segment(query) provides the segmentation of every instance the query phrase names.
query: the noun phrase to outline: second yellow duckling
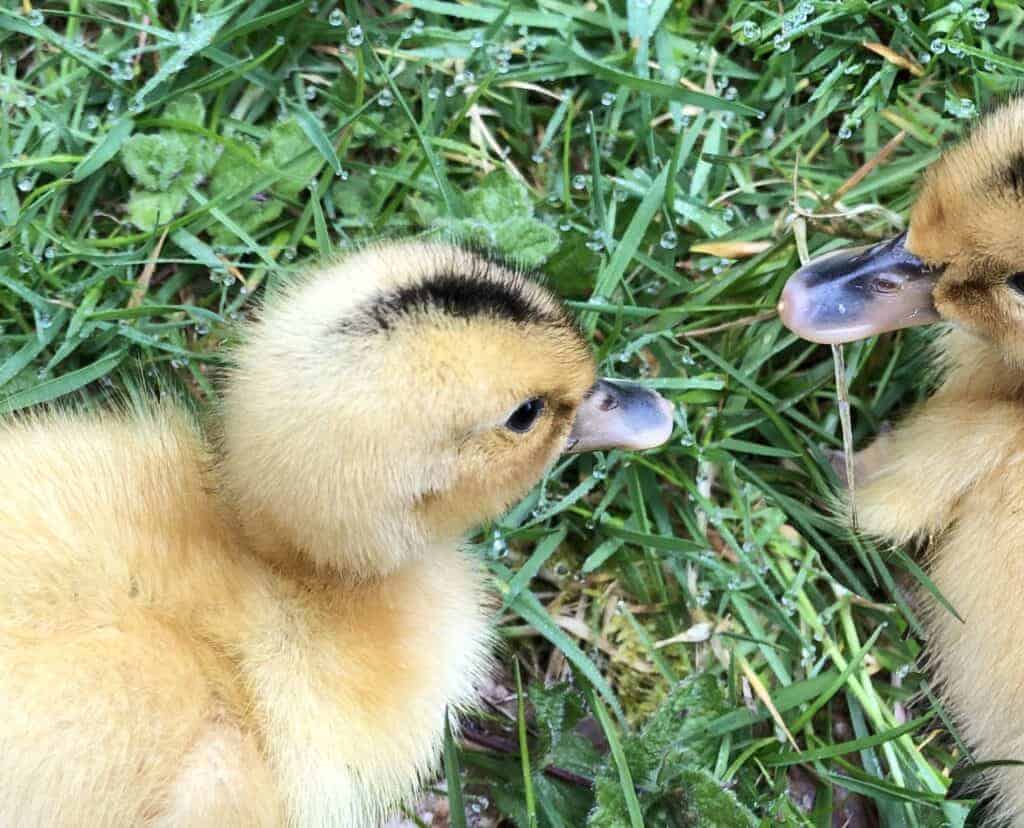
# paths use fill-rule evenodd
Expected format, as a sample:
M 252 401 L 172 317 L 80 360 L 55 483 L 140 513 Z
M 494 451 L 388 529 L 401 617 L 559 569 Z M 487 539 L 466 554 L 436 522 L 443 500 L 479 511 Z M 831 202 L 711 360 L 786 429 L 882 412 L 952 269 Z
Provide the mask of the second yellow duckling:
M 1024 651 L 1019 630 L 1024 622 L 1024 541 L 1019 502 L 1024 489 L 1024 189 L 1024 100 L 1016 99 L 991 114 L 961 143 L 930 168 L 911 214 L 908 233 L 887 243 L 827 255 L 804 266 L 787 284 L 780 308 L 785 324 L 815 342 L 844 342 L 883 331 L 942 319 L 953 325 L 939 345 L 939 359 L 946 368 L 945 380 L 935 394 L 905 422 L 858 455 L 855 502 L 859 523 L 866 532 L 899 543 L 928 540 L 931 577 L 960 618 L 931 599 L 928 612 L 931 656 L 944 693 L 979 761 L 1024 760 Z M 1016 827 L 1024 826 L 1024 767 L 1006 765 L 987 774 L 1003 812 Z
M 251 325 L 227 381 L 216 441 L 207 441 L 185 413 L 169 404 L 117 415 L 42 414 L 0 425 L 0 620 L 0 824 L 24 826 L 372 826 L 434 771 L 446 709 L 467 706 L 487 665 L 490 638 L 483 577 L 458 544 L 463 534 L 525 493 L 562 451 L 616 446 L 646 448 L 664 441 L 672 427 L 670 405 L 651 390 L 596 379 L 587 346 L 554 296 L 512 267 L 455 247 L 407 243 L 373 247 L 311 274 L 289 289 Z

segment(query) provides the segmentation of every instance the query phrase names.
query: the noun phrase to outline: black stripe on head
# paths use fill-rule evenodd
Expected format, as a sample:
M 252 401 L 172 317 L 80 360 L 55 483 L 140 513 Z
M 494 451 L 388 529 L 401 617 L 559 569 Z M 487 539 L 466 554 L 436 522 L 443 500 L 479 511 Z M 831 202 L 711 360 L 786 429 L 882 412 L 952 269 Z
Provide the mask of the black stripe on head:
M 336 331 L 348 334 L 369 334 L 389 331 L 397 324 L 413 315 L 432 312 L 463 319 L 486 317 L 521 324 L 567 324 L 567 317 L 536 302 L 529 294 L 530 281 L 520 272 L 503 268 L 496 271 L 495 263 L 475 258 L 457 271 L 447 268 L 416 282 L 378 295 L 338 324 Z

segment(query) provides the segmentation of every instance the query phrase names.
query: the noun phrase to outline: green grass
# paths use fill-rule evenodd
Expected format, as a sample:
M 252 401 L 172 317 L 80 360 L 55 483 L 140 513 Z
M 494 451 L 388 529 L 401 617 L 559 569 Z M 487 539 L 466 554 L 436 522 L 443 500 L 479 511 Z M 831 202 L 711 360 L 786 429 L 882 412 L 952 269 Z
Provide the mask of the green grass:
M 583 457 L 562 462 L 526 501 L 476 539 L 502 598 L 503 672 L 492 700 L 445 751 L 449 785 L 459 783 L 469 816 L 502 814 L 520 826 L 827 824 L 839 778 L 892 826 L 963 825 L 970 805 L 944 801 L 953 771 L 971 764 L 917 667 L 922 631 L 906 598 L 922 578 L 911 556 L 858 542 L 827 516 L 835 480 L 821 450 L 842 445 L 831 356 L 784 331 L 772 313 L 782 284 L 798 263 L 792 228 L 805 226 L 810 250 L 897 232 L 922 170 L 986 103 L 1015 88 L 1024 73 L 1024 13 L 1012 2 L 666 2 L 375 2 L 163 2 L 71 0 L 34 7 L 6 0 L 0 17 L 0 407 L 13 411 L 71 394 L 104 397 L 140 362 L 155 382 L 177 381 L 204 402 L 231 326 L 281 274 L 365 239 L 412 234 L 457 235 L 527 256 L 578 312 L 606 374 L 641 378 L 678 404 L 678 426 L 670 445 L 648 454 Z M 848 346 L 845 354 L 856 441 L 861 442 L 927 392 L 926 334 L 915 330 Z M 758 242 L 754 256 L 721 259 L 711 242 Z M 898 135 L 901 141 L 868 176 L 850 177 Z M 816 793 L 814 810 L 801 811 L 786 784 Z M 529 704 L 514 702 L 520 676 Z

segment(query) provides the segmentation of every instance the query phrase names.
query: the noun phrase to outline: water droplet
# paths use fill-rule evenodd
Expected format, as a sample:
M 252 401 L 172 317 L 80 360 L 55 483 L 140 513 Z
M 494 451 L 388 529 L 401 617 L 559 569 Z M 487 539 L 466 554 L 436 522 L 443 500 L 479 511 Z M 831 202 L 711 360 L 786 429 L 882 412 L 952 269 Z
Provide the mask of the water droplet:
M 436 100 L 440 97 L 441 91 L 437 86 L 433 86 L 428 89 L 427 95 L 430 100 Z
M 581 174 L 578 174 L 572 177 L 571 184 L 572 188 L 576 190 L 582 190 L 586 188 L 587 184 L 587 180 L 585 176 Z
M 451 84 L 446 87 L 444 91 L 445 97 L 450 98 L 454 97 L 459 91 L 458 87 L 454 84 Z
M 959 40 L 953 40 L 948 45 L 949 54 L 955 57 L 962 57 L 964 54 L 963 42 Z
M 738 97 L 738 92 L 735 87 L 729 86 L 725 91 L 723 95 L 724 99 L 730 101 L 734 100 Z
M 602 105 L 606 106 L 611 106 L 615 102 L 616 98 L 616 94 L 607 90 L 601 97 L 601 101 Z
M 415 18 L 411 24 L 411 28 L 415 34 L 419 34 L 423 32 L 425 27 L 424 21 L 420 18 Z
M 357 24 L 349 29 L 346 36 L 347 43 L 354 47 L 359 46 L 363 43 L 365 38 L 363 30 L 361 26 Z
M 304 94 L 304 98 L 308 101 L 313 101 L 317 96 L 317 90 L 315 86 L 310 85 L 306 87 Z
M 905 9 L 901 6 L 898 5 L 893 8 L 893 13 L 898 22 L 905 23 L 908 19 L 908 15 Z
M 41 26 L 44 22 L 44 14 L 39 9 L 32 9 L 27 16 L 27 20 L 30 25 L 34 27 Z
M 480 31 L 476 31 L 472 36 L 470 40 L 470 47 L 475 50 L 481 48 L 484 44 L 484 34 Z
M 382 89 L 378 97 L 378 102 L 381 107 L 386 108 L 390 108 L 394 102 L 394 98 L 390 89 Z
M 672 231 L 667 231 L 661 235 L 659 243 L 662 248 L 667 249 L 672 249 L 676 247 L 678 240 L 677 234 Z
M 585 243 L 587 248 L 596 252 L 605 248 L 607 240 L 607 236 L 603 230 L 598 229 L 593 231 L 593 232 Z
M 775 50 L 781 53 L 784 53 L 789 51 L 791 47 L 791 43 L 780 33 L 773 38 L 773 43 Z
M 977 112 L 976 107 L 972 100 L 965 98 L 947 100 L 946 105 L 946 111 L 951 114 L 959 118 L 971 118 L 975 116 Z
M 100 123 L 100 120 L 98 116 L 94 114 L 89 114 L 86 118 L 84 122 L 85 129 L 92 131 L 97 129 Z
M 275 44 L 278 46 L 283 46 L 286 41 L 285 36 L 280 35 L 275 38 Z
M 762 33 L 761 27 L 755 21 L 747 20 L 742 23 L 734 32 L 734 39 L 742 45 L 753 43 L 760 40 Z
M 932 53 L 938 55 L 944 53 L 946 50 L 946 45 L 944 41 L 938 38 L 931 40 L 930 49 Z
M 347 181 L 349 178 L 349 172 L 343 168 L 339 168 L 335 173 L 336 177 L 341 181 Z
M 23 192 L 27 192 L 33 189 L 33 178 L 27 176 L 20 179 L 17 185 L 19 190 Z
M 53 260 L 56 254 L 56 249 L 52 246 L 48 246 L 44 251 L 44 257 L 48 260 Z
M 342 25 L 344 19 L 344 15 L 340 9 L 333 9 L 328 18 L 329 24 L 333 27 L 338 27 Z
M 853 131 L 849 125 L 844 123 L 840 128 L 838 132 L 838 136 L 840 140 L 847 140 L 852 137 Z

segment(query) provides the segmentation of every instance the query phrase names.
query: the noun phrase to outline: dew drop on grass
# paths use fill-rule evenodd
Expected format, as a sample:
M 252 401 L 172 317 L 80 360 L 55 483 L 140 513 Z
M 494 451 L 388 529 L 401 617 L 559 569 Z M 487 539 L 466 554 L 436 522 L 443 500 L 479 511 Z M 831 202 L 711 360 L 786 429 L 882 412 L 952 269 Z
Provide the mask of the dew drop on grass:
M 608 91 L 602 94 L 601 101 L 602 105 L 606 106 L 610 106 L 616 101 L 616 95 L 612 92 Z
M 317 96 L 317 91 L 316 87 L 312 86 L 307 86 L 304 93 L 305 100 L 309 101 L 313 101 Z
M 361 46 L 365 38 L 363 30 L 361 26 L 357 24 L 349 29 L 346 36 L 347 43 L 351 46 Z
M 571 186 L 576 190 L 582 190 L 586 188 L 587 180 L 585 176 L 581 174 L 576 174 L 571 181 Z
M 348 171 L 342 168 L 337 170 L 335 174 L 338 179 L 343 182 L 348 180 L 350 175 Z
M 422 33 L 425 27 L 424 21 L 420 18 L 415 18 L 412 23 L 411 27 L 414 33 L 418 34 Z
M 32 178 L 28 177 L 24 177 L 19 180 L 17 185 L 19 190 L 22 192 L 27 192 L 33 189 L 33 182 Z
M 86 129 L 92 131 L 97 129 L 100 123 L 100 120 L 98 116 L 94 114 L 89 114 L 86 118 L 84 122 Z
M 284 36 L 279 35 L 275 39 L 275 44 L 279 46 L 280 46 L 284 45 L 286 41 Z
M 446 87 L 444 91 L 445 97 L 450 98 L 454 97 L 458 92 L 458 88 L 455 84 L 451 84 Z
M 482 32 L 478 31 L 473 34 L 471 38 L 470 43 L 471 48 L 475 50 L 481 48 L 484 44 L 484 36 Z
M 944 53 L 946 50 L 946 45 L 944 41 L 939 38 L 936 38 L 931 41 L 930 48 L 931 52 L 936 55 Z
M 42 25 L 45 19 L 41 10 L 34 9 L 27 15 L 27 22 L 34 27 Z
M 384 108 L 390 108 L 394 102 L 394 98 L 392 92 L 388 89 L 383 89 L 380 93 L 378 99 L 379 105 Z
M 734 39 L 742 45 L 750 44 L 760 40 L 762 33 L 761 27 L 754 21 L 749 20 L 743 22 L 737 29 L 734 34 Z
M 427 95 L 430 100 L 436 100 L 440 97 L 441 91 L 437 86 L 433 86 L 428 89 Z
M 672 231 L 667 231 L 661 235 L 659 244 L 663 249 L 674 249 L 676 246 L 678 241 L 678 237 L 676 233 Z
M 852 137 L 853 132 L 849 125 L 843 124 L 840 128 L 838 132 L 838 136 L 840 140 L 847 140 Z
M 905 23 L 908 19 L 908 15 L 902 6 L 898 5 L 893 8 L 893 13 L 898 22 Z
M 789 51 L 791 47 L 790 41 L 780 33 L 773 38 L 773 44 L 776 51 L 780 53 L 784 53 Z
M 338 27 L 342 25 L 344 19 L 344 15 L 340 9 L 333 9 L 328 18 L 329 24 L 333 27 Z

